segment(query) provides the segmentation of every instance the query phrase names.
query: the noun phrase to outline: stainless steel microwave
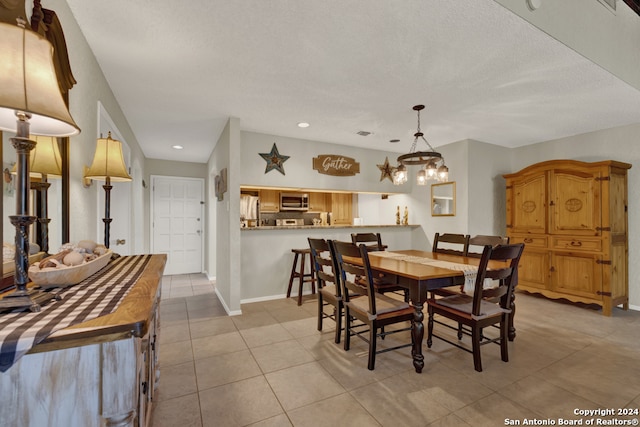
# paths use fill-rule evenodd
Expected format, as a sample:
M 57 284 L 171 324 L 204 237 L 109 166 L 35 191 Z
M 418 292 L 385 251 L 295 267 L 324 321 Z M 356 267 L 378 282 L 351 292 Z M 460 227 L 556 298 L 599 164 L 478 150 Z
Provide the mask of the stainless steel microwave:
M 306 193 L 290 193 L 280 192 L 280 211 L 307 211 L 309 208 L 309 195 Z

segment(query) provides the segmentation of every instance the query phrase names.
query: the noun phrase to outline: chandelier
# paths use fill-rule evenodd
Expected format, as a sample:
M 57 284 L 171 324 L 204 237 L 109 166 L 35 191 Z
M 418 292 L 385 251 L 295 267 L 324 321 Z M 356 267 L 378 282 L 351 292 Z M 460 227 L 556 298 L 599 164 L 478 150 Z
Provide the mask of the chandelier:
M 448 169 L 441 154 L 435 151 L 429 142 L 425 139 L 420 127 L 420 111 L 424 109 L 425 105 L 417 105 L 412 108 L 417 112 L 417 130 L 413 137 L 415 137 L 409 153 L 401 155 L 397 158 L 398 165 L 395 169 L 393 175 L 393 183 L 396 185 L 404 184 L 408 179 L 408 171 L 406 166 L 418 165 L 423 166 L 417 173 L 416 178 L 417 185 L 427 185 L 429 180 L 436 180 L 442 182 L 448 181 Z M 430 151 L 416 151 L 416 146 L 419 139 L 425 142 Z

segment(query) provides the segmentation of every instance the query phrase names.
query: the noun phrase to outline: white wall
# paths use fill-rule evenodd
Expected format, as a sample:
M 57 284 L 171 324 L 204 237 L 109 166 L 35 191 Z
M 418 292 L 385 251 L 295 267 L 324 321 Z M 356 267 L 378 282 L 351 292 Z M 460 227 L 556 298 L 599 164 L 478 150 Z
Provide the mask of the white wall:
M 323 142 L 283 137 L 243 131 L 241 135 L 242 139 L 241 162 L 241 185 L 257 185 L 277 187 L 310 188 L 361 191 L 369 191 L 394 193 L 411 191 L 408 186 L 400 187 L 395 186 L 387 179 L 380 181 L 380 171 L 376 165 L 384 163 L 387 156 L 391 165 L 396 165 L 397 153 L 365 149 Z M 312 169 L 312 158 L 322 154 L 342 155 L 353 158 L 360 163 L 360 173 L 351 177 L 323 175 Z M 275 170 L 265 173 L 266 162 L 258 153 L 269 153 L 274 143 L 276 143 L 279 153 L 291 157 L 283 163 L 285 175 Z
M 467 232 L 472 236 L 479 234 L 492 235 L 506 235 L 506 203 L 505 180 L 501 175 L 511 173 L 510 152 L 503 147 L 476 141 L 469 141 L 469 147 L 467 171 L 468 181 L 468 225 Z
M 494 0 L 504 6 L 545 32 L 634 87 L 640 90 L 640 50 L 637 45 L 640 38 L 639 16 L 620 0 L 617 1 L 617 10 L 613 12 L 598 0 L 543 0 L 540 8 L 532 12 L 528 7 L 526 0 Z
M 240 254 L 240 229 L 239 224 L 240 212 L 240 140 L 239 119 L 230 118 L 217 143 L 208 164 L 209 180 L 219 174 L 222 169 L 227 168 L 227 190 L 222 201 L 212 200 L 210 204 L 208 217 L 211 222 L 208 226 L 208 238 L 210 243 L 207 247 L 206 256 L 206 263 L 208 271 L 215 270 L 216 282 L 216 291 L 229 314 L 240 314 L 241 273 Z

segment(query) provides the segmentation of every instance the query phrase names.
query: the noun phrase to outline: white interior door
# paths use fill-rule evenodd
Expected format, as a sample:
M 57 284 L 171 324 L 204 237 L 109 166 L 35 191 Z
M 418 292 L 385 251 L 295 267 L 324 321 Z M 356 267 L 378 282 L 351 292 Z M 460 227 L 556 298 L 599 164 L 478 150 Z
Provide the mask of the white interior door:
M 202 179 L 190 178 L 151 176 L 152 186 L 151 190 L 152 198 L 151 208 L 152 224 L 152 252 L 167 254 L 167 263 L 165 267 L 165 274 L 169 275 L 173 274 L 202 273 L 202 264 L 204 225 L 203 211 L 204 203 L 204 183 Z

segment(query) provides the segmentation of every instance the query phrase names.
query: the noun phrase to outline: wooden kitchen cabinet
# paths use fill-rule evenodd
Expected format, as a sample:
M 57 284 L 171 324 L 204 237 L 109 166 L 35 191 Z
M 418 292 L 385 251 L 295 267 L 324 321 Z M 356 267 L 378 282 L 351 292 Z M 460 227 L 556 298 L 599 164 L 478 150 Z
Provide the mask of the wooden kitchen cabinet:
M 507 233 L 513 243 L 526 243 L 520 263 L 518 289 L 542 294 L 551 298 L 565 298 L 571 301 L 601 305 L 604 315 L 611 315 L 612 307 L 622 304 L 624 310 L 628 309 L 628 237 L 627 204 L 627 171 L 632 165 L 614 161 L 606 161 L 591 163 L 568 160 L 554 160 L 533 165 L 513 174 L 506 175 Z
M 309 192 L 309 212 L 326 212 L 330 211 L 330 205 L 331 201 L 330 194 L 321 192 Z
M 279 212 L 280 201 L 279 198 L 279 190 L 274 190 L 260 189 L 260 212 Z
M 352 225 L 352 193 L 331 193 L 331 199 L 332 225 Z

